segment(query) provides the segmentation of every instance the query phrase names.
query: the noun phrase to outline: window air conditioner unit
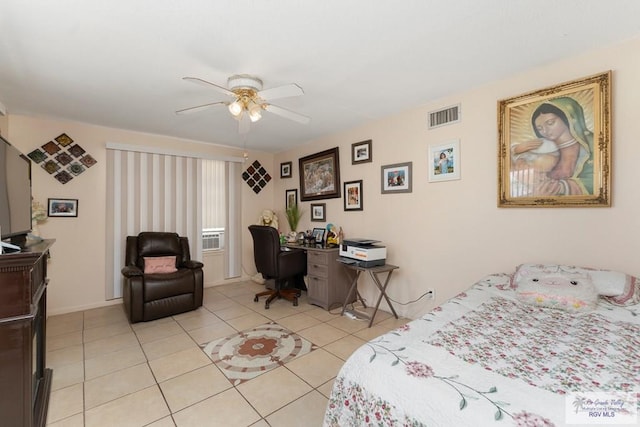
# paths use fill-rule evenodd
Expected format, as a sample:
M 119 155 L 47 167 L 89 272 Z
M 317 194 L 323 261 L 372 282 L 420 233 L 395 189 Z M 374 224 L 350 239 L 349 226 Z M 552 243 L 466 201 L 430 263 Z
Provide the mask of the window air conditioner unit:
M 224 247 L 224 228 L 214 228 L 212 229 L 203 229 L 202 237 L 203 245 L 203 250 L 218 250 Z

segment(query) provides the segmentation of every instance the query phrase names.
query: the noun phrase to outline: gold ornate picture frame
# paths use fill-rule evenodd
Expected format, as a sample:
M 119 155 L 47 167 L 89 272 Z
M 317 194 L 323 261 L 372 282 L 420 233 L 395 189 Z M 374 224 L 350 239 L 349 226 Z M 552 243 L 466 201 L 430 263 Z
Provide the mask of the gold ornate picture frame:
M 498 125 L 499 139 L 498 162 L 498 207 L 607 207 L 611 205 L 611 70 L 603 73 L 517 96 L 498 102 Z

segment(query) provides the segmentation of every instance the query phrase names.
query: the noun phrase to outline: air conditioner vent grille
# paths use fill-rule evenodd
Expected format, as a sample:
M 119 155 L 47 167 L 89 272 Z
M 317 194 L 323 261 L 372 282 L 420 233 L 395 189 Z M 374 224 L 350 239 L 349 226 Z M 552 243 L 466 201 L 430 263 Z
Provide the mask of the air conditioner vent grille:
M 217 229 L 204 229 L 202 234 L 203 250 L 219 250 L 224 248 L 224 228 L 219 228 Z
M 460 104 L 453 106 L 444 108 L 439 110 L 433 111 L 429 113 L 429 130 L 434 128 L 459 122 L 461 118 L 460 115 Z

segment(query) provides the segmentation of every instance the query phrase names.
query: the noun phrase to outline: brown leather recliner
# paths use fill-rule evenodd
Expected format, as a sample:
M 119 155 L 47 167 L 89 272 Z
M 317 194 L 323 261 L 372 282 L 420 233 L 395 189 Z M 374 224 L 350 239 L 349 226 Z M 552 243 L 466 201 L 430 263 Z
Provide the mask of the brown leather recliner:
M 188 239 L 175 233 L 163 232 L 143 232 L 135 236 L 127 236 L 126 244 L 125 265 L 121 271 L 125 278 L 123 288 L 124 307 L 130 322 L 148 321 L 189 311 L 202 306 L 203 298 L 203 264 L 198 261 L 191 260 Z M 145 257 L 165 257 L 172 256 L 176 257 L 175 267 L 178 271 L 167 273 L 153 273 L 145 274 Z

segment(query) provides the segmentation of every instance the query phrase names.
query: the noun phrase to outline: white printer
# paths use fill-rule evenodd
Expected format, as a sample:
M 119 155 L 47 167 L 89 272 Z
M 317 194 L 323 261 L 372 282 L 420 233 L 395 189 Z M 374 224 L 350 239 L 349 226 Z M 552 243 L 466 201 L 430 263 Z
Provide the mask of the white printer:
M 386 263 L 386 247 L 373 244 L 379 242 L 378 240 L 365 239 L 361 238 L 353 238 L 351 239 L 345 239 L 340 245 L 339 254 L 340 258 L 338 260 L 346 264 L 353 264 L 362 267 L 370 267 L 381 266 Z

